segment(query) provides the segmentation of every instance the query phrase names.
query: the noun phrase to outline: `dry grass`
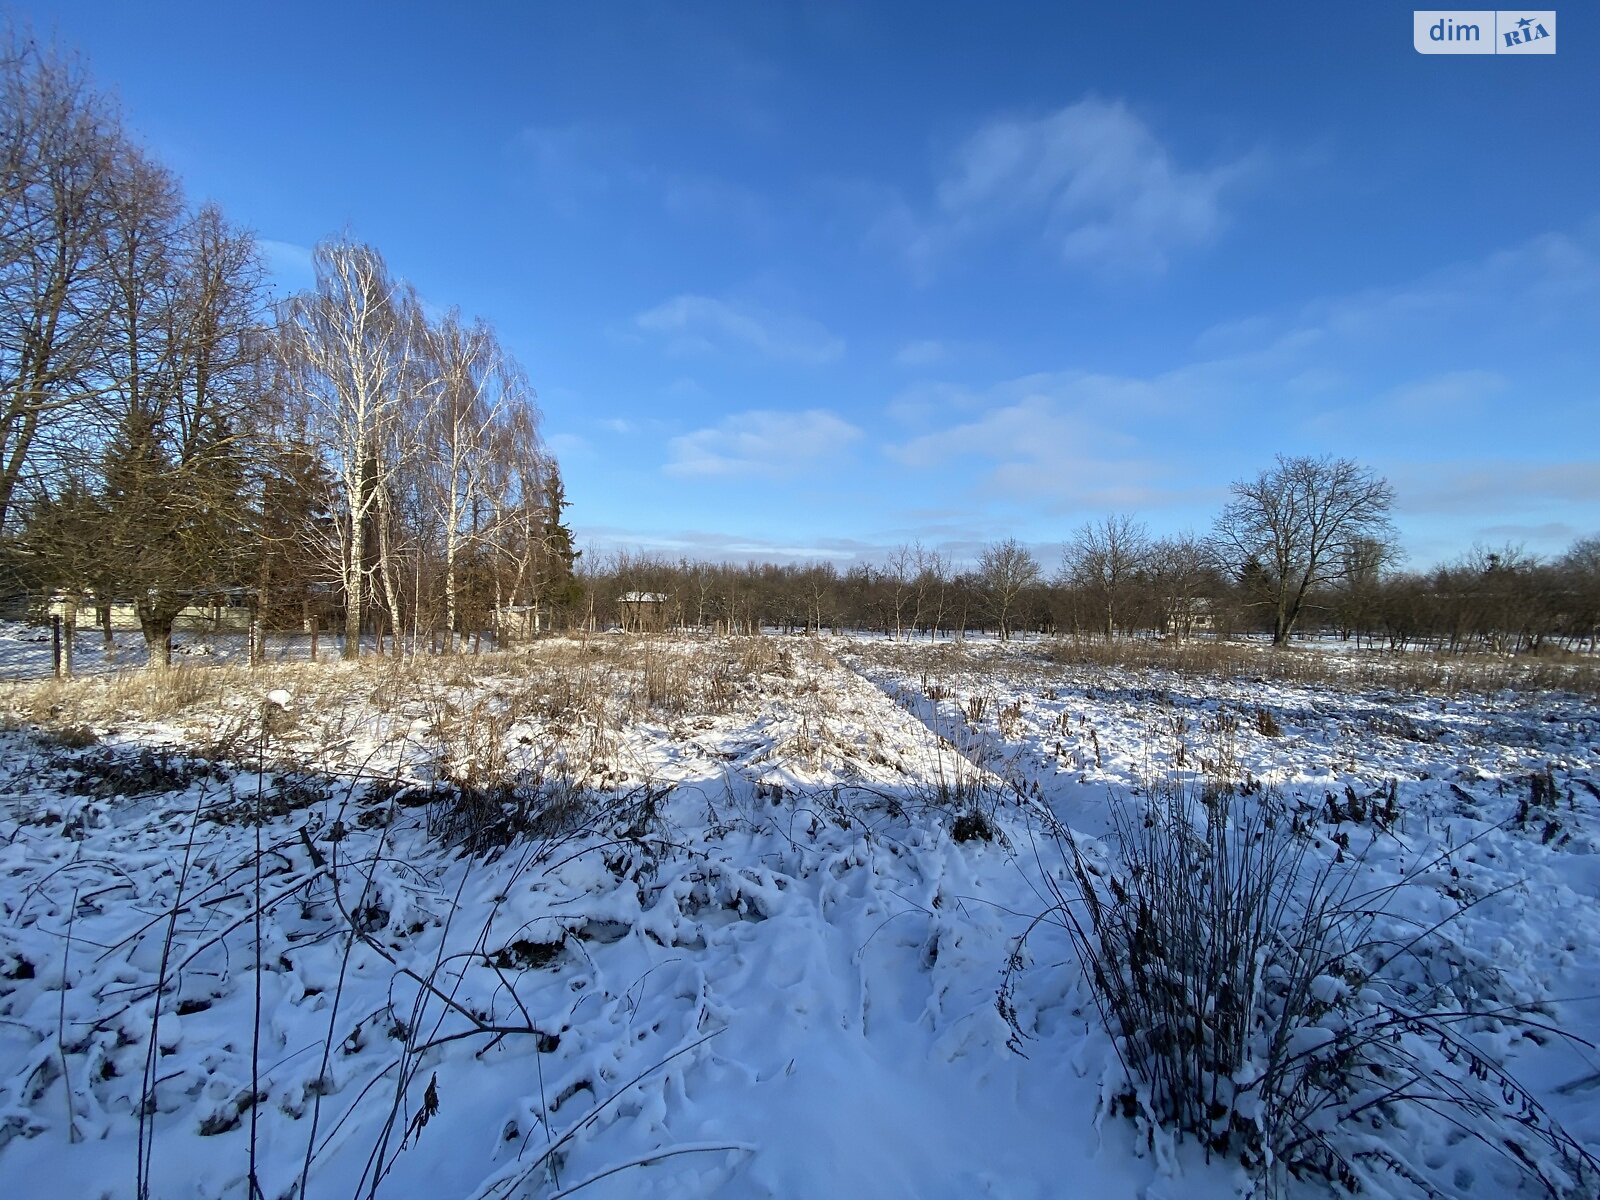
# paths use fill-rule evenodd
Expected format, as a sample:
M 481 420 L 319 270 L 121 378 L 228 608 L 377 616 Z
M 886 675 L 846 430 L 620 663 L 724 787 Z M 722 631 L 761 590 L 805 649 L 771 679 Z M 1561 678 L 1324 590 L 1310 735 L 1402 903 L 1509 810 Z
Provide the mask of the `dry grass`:
M 1139 672 L 1171 672 L 1180 676 L 1323 687 L 1343 691 L 1387 690 L 1445 696 L 1513 690 L 1520 692 L 1565 691 L 1591 697 L 1600 696 L 1600 657 L 1569 654 L 1526 655 L 1452 654 L 1418 651 L 1395 653 L 1378 650 L 1330 652 L 1294 647 L 1275 650 L 1265 644 L 1235 641 L 1127 639 L 1115 641 L 1057 639 L 998 648 L 989 643 L 900 644 L 864 643 L 852 648 L 865 658 L 910 671 L 921 671 L 936 681 L 958 671 L 989 669 L 1004 656 L 1024 657 L 1068 667 Z
M 1065 665 L 1173 672 L 1187 676 L 1322 686 L 1340 690 L 1390 689 L 1447 696 L 1463 693 L 1486 693 L 1508 689 L 1519 691 L 1567 691 L 1590 696 L 1600 695 L 1600 660 L 1581 656 L 1525 656 L 1368 651 L 1333 653 L 1293 648 L 1274 650 L 1266 646 L 1241 642 L 1126 640 L 1112 642 L 1059 640 L 1047 644 L 1042 653 L 1048 661 Z
M 107 722 L 133 714 L 150 721 L 166 720 L 198 706 L 216 704 L 237 691 L 248 675 L 243 668 L 227 666 L 180 666 L 161 672 L 143 671 L 12 684 L 3 693 L 6 709 L 17 718 L 49 727 L 65 716 L 80 722 Z
M 243 759 L 261 747 L 267 693 L 280 688 L 293 696 L 290 715 L 266 732 L 278 756 L 310 756 L 335 767 L 341 748 L 384 747 L 413 762 L 418 748 L 435 776 L 478 787 L 512 773 L 511 751 L 518 743 L 567 762 L 582 775 L 611 776 L 622 732 L 636 723 L 752 711 L 775 689 L 794 685 L 797 651 L 769 636 L 702 639 L 610 635 L 583 639 L 554 638 L 490 654 L 269 664 L 262 666 L 210 665 L 9 684 L 0 688 L 0 718 L 85 745 L 108 731 L 155 725 L 146 735 L 176 741 L 207 757 Z

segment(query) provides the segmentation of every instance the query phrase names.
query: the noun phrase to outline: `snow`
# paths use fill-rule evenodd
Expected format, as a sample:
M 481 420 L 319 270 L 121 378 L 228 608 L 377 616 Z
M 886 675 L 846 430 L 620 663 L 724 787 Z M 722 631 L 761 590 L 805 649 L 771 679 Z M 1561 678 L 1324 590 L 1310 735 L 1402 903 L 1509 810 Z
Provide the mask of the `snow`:
M 763 638 L 745 641 L 599 639 L 435 666 L 408 684 L 384 664 L 300 666 L 291 680 L 269 670 L 207 711 L 160 719 L 90 713 L 93 679 L 74 684 L 101 742 L 78 748 L 22 727 L 0 736 L 0 1165 L 14 1195 L 134 1196 L 144 1094 L 155 1095 L 145 1130 L 152 1197 L 245 1197 L 253 1132 L 263 1195 L 293 1196 L 309 1153 L 309 1196 L 380 1196 L 583 1197 L 1225 1197 L 1251 1192 L 1240 1165 L 1118 1115 L 1127 1081 L 1066 936 L 1047 922 L 1028 935 L 1010 994 L 1015 1030 L 996 1003 L 1012 957 L 1063 869 L 1042 830 L 1059 819 L 1110 857 L 1108 800 L 1220 758 L 1327 814 L 1318 853 L 1348 855 L 1373 888 L 1406 880 L 1385 919 L 1439 929 L 1439 955 L 1407 965 L 1406 985 L 1471 986 L 1482 1005 L 1531 1008 L 1548 1026 L 1592 1043 L 1600 1034 L 1599 714 L 1590 700 L 1565 694 L 1429 697 L 1222 681 L 1052 664 L 1039 644 L 930 647 L 872 641 Z M 496 752 L 455 731 L 466 713 L 497 733 L 510 767 L 606 801 L 576 828 L 534 829 L 473 855 L 443 842 L 447 805 L 428 799 L 431 781 L 486 770 Z M 1600 1146 L 1600 1053 L 1505 1019 L 1462 1030 L 1493 1070 L 1513 1074 L 1582 1145 Z M 1459 1136 L 1445 1118 L 1424 1112 L 1371 1135 L 1448 1196 L 1544 1195 L 1502 1153 Z M 956 841 L 951 792 L 991 806 L 1000 838 Z M 234 760 L 220 771 L 183 757 L 204 731 L 233 732 Z M 1559 804 L 1517 819 L 1528 775 L 1549 771 Z M 1348 814 L 1392 785 L 1400 815 L 1388 829 Z M 1347 1000 L 1347 980 L 1324 974 L 1310 990 L 1328 1008 Z M 650 672 L 683 668 L 682 694 L 641 691 Z M 1367 1194 L 1411 1196 L 1413 1185 L 1374 1173 Z M 575 678 L 606 681 L 603 696 L 562 700 Z M 1328 1020 L 1298 1033 L 1309 1053 L 1336 1033 Z M 1255 709 L 1271 712 L 1282 735 L 1259 732 Z
M 141 633 L 117 628 L 109 645 L 98 627 L 79 625 L 73 639 L 73 672 L 78 675 L 93 676 L 140 668 L 147 662 L 147 652 Z M 51 630 L 43 625 L 0 619 L 0 680 L 38 679 L 53 675 L 53 647 Z M 249 635 L 241 632 L 180 629 L 173 634 L 174 663 L 249 663 Z M 291 663 L 311 660 L 312 644 L 309 634 L 270 632 L 263 635 L 261 653 L 268 663 Z M 338 658 L 342 638 L 326 631 L 318 639 L 317 656 L 325 661 Z M 362 638 L 363 653 L 372 653 L 376 646 L 375 636 Z M 493 647 L 493 636 L 483 635 L 484 646 Z

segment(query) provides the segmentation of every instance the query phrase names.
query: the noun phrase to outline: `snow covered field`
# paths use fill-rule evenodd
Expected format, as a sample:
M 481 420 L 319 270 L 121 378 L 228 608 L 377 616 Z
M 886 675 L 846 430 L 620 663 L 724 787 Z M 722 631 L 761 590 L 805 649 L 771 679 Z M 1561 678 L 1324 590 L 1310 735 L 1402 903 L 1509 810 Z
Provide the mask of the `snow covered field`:
M 54 674 L 52 633 L 47 625 L 0 619 L 0 680 L 42 679 Z M 139 631 L 117 630 L 109 647 L 98 628 L 80 627 L 74 639 L 74 674 L 97 675 L 144 667 L 148 653 Z M 248 663 L 249 651 L 247 635 L 241 632 L 204 632 L 179 630 L 173 638 L 174 663 Z M 309 661 L 313 656 L 310 635 L 270 632 L 265 635 L 263 656 L 268 663 Z M 317 657 L 325 659 L 338 657 L 342 639 L 328 632 L 318 638 Z M 368 654 L 376 649 L 376 637 L 363 637 L 363 651 Z M 492 638 L 485 637 L 485 646 L 492 649 Z
M 1291 812 L 1309 865 L 1345 872 L 1382 901 L 1382 929 L 1417 943 L 1347 1001 L 1331 981 L 1308 1040 L 1361 1018 L 1368 991 L 1448 1014 L 1465 1054 L 1397 1025 L 1395 1039 L 1480 1105 L 1392 1102 L 1322 1114 L 1369 1196 L 1593 1196 L 1582 1158 L 1600 1146 L 1600 714 L 1591 695 L 1544 691 L 1426 694 L 1354 681 L 1345 688 L 1053 660 L 1048 644 L 958 646 L 775 637 L 714 640 L 600 637 L 473 659 L 207 667 L 154 685 L 137 676 L 10 685 L 0 746 L 0 1174 L 13 1196 L 248 1197 L 334 1197 L 1186 1197 L 1250 1195 L 1256 1178 L 1231 1156 L 1124 1114 L 1140 1105 L 1053 900 L 1073 879 L 1059 838 L 1068 829 L 1116 875 L 1113 817 L 1168 787 L 1222 778 Z M 1321 1179 L 1286 1179 L 1290 1196 L 1328 1195 Z

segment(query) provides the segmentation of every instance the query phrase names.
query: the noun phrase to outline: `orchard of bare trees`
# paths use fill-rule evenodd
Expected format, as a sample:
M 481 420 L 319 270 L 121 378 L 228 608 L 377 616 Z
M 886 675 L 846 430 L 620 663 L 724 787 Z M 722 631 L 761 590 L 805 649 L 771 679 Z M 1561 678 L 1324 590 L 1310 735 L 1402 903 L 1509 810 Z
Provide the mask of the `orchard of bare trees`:
M 338 622 L 348 657 L 375 635 L 378 646 L 453 649 L 461 632 L 497 624 L 533 628 L 549 606 L 572 600 L 573 551 L 557 464 L 541 440 L 533 388 L 490 326 L 452 311 L 434 319 L 373 247 L 339 237 L 316 248 L 314 287 L 281 303 L 267 291 L 256 241 L 214 206 L 191 204 L 177 179 L 124 132 L 116 106 L 94 88 L 78 64 L 13 33 L 0 48 L 0 578 L 0 595 L 53 608 L 71 627 L 91 617 L 111 636 L 113 610 L 134 612 L 154 666 L 169 662 L 174 622 L 185 609 L 202 604 L 247 608 L 252 626 L 317 631 Z
M 1182 640 L 1254 633 L 1283 646 L 1297 633 L 1324 634 L 1391 650 L 1534 652 L 1554 648 L 1594 650 L 1600 631 L 1600 537 L 1583 538 L 1556 560 L 1541 561 L 1513 547 L 1475 551 L 1430 571 L 1393 570 L 1392 487 L 1351 459 L 1280 456 L 1273 466 L 1233 486 L 1231 499 L 1206 533 L 1153 538 L 1144 522 L 1129 514 L 1110 514 L 1067 533 L 1053 571 L 1046 557 L 1011 537 L 983 547 L 969 566 L 920 545 L 900 546 L 877 563 L 861 563 L 842 571 L 831 564 L 713 564 L 627 553 L 585 564 L 573 613 L 580 622 L 609 623 L 620 595 L 641 592 L 665 596 L 665 626 L 739 631 L 872 631 L 893 639 L 940 639 L 987 632 L 1004 639 L 1021 632 L 1087 639 L 1152 636 Z
M 899 569 L 900 549 L 881 563 L 861 563 L 843 570 L 831 564 L 712 563 L 626 552 L 586 562 L 578 578 L 579 596 L 565 612 L 570 621 L 600 629 L 615 624 L 619 596 L 641 590 L 665 595 L 664 627 L 742 632 L 864 631 L 899 639 L 946 639 L 981 633 L 1004 637 L 1023 632 L 1089 640 L 1149 636 L 1189 640 L 1249 634 L 1269 638 L 1275 633 L 1277 584 L 1252 562 L 1230 571 L 1206 538 L 1143 538 L 1131 547 L 1134 565 L 1116 584 L 1107 635 L 1107 585 L 1073 540 L 1053 573 L 1034 552 L 1021 547 L 1035 574 L 1013 590 L 1014 573 L 950 567 L 944 560 L 913 573 Z M 1593 650 L 1600 630 L 1600 538 L 1588 538 L 1554 560 L 1542 561 L 1513 549 L 1475 550 L 1455 561 L 1428 571 L 1356 572 L 1306 589 L 1293 633 L 1338 637 L 1363 646 L 1397 650 L 1533 652 L 1554 648 Z M 999 542 L 985 553 L 1005 552 Z

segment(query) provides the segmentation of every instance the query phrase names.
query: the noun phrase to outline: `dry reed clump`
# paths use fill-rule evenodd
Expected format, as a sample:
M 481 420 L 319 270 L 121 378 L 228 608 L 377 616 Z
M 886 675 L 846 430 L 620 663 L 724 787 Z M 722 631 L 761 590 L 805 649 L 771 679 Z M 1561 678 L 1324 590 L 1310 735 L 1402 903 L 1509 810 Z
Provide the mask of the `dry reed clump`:
M 1592 1195 L 1600 1184 L 1600 1159 L 1562 1130 L 1526 1089 L 1472 1046 L 1466 1032 L 1484 1020 L 1554 1032 L 1538 1017 L 1483 991 L 1436 983 L 1440 970 L 1458 970 L 1446 920 L 1422 934 L 1385 912 L 1397 893 L 1416 879 L 1373 889 L 1359 862 L 1315 834 L 1319 813 L 1266 789 L 1251 795 L 1217 781 L 1160 779 L 1150 782 L 1145 798 L 1113 797 L 1110 860 L 1060 826 L 1053 830 L 1070 882 L 1045 876 L 1054 904 L 1039 920 L 1066 931 L 1127 1075 L 1129 1088 L 1114 1104 L 1125 1115 L 1199 1139 L 1209 1152 L 1229 1154 L 1260 1174 L 1268 1194 L 1280 1193 L 1291 1177 L 1321 1179 L 1349 1191 L 1366 1190 L 1387 1171 L 1434 1195 L 1435 1187 L 1397 1157 L 1383 1130 L 1406 1128 L 1410 1106 L 1427 1109 L 1498 1150 L 1557 1197 Z M 1022 1039 L 1012 979 L 1023 963 L 1019 946 L 999 998 L 1000 1011 Z
M 1283 736 L 1284 730 L 1274 714 L 1268 708 L 1258 706 L 1255 710 L 1255 722 L 1257 730 L 1263 737 L 1276 739 Z

